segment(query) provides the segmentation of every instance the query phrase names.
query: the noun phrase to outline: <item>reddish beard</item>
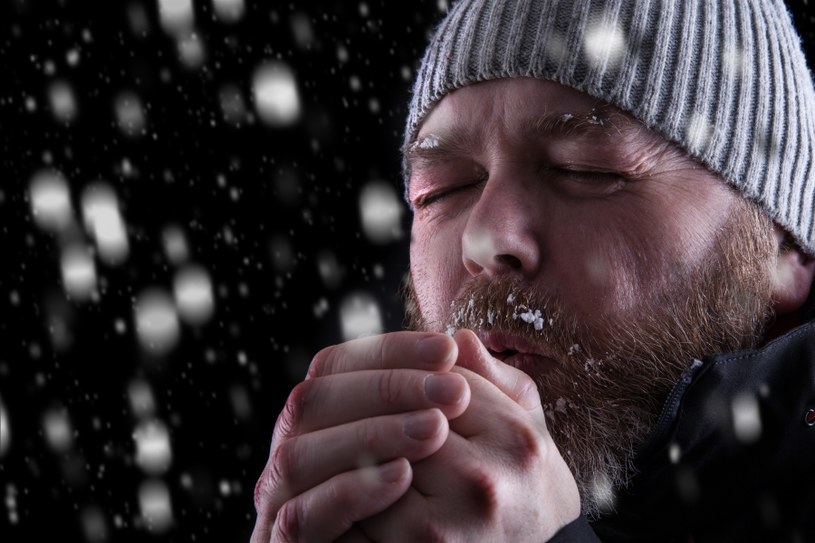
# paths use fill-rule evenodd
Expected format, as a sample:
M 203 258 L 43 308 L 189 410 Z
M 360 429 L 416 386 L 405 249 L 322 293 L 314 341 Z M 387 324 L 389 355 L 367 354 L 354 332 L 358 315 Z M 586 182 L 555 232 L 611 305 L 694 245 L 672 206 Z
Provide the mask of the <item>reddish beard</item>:
M 669 391 L 694 359 L 713 353 L 737 350 L 754 346 L 760 341 L 772 312 L 770 265 L 776 251 L 770 220 L 752 204 L 746 204 L 741 212 L 734 214 L 727 227 L 720 231 L 710 258 L 693 270 L 677 270 L 664 281 L 668 286 L 658 293 L 645 293 L 639 305 L 626 314 L 607 319 L 578 318 L 562 301 L 521 280 L 502 277 L 488 281 L 475 279 L 464 285 L 451 304 L 449 323 L 445 332 L 466 327 L 484 335 L 490 333 L 519 338 L 544 357 L 509 357 L 509 361 L 530 375 L 538 384 L 550 432 L 572 470 L 580 487 L 584 514 L 594 517 L 613 505 L 613 489 L 627 484 L 634 472 L 633 461 L 637 448 L 644 442 Z M 409 280 L 406 287 L 407 314 L 410 328 L 427 330 L 413 286 Z M 494 353 L 502 357 L 513 353 Z

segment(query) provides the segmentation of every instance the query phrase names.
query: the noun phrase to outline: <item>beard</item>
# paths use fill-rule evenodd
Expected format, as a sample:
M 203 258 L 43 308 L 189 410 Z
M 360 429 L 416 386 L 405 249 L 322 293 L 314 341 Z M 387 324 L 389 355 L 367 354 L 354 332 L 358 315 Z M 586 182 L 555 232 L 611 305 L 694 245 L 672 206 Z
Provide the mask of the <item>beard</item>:
M 691 270 L 679 265 L 665 277 L 659 292 L 643 292 L 639 304 L 622 314 L 603 319 L 577 316 L 562 300 L 521 280 L 501 277 L 489 280 L 475 279 L 464 285 L 451 304 L 448 322 L 434 326 L 425 321 L 410 277 L 405 285 L 407 326 L 411 329 L 452 332 L 461 328 L 510 334 L 525 339 L 556 363 L 546 368 L 520 366 L 537 384 L 550 433 L 576 479 L 580 493 L 583 514 L 592 519 L 614 508 L 614 489 L 626 486 L 636 472 L 634 461 L 637 449 L 643 444 L 656 421 L 666 397 L 684 371 L 705 355 L 754 347 L 759 343 L 772 316 L 771 279 L 776 249 L 771 220 L 752 203 L 747 202 L 718 233 L 711 254 Z

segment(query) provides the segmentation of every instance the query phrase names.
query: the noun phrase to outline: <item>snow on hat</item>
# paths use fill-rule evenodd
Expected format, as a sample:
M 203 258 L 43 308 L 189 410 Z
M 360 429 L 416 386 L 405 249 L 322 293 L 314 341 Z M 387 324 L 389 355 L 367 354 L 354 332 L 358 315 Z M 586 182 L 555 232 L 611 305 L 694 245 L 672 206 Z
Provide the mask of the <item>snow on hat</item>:
M 510 77 L 534 77 L 555 81 L 612 104 L 634 115 L 653 131 L 678 144 L 760 206 L 778 223 L 788 230 L 809 253 L 815 253 L 815 90 L 799 38 L 783 0 L 458 0 L 437 27 L 422 60 L 413 89 L 404 136 L 403 157 L 431 108 L 450 91 L 479 81 Z

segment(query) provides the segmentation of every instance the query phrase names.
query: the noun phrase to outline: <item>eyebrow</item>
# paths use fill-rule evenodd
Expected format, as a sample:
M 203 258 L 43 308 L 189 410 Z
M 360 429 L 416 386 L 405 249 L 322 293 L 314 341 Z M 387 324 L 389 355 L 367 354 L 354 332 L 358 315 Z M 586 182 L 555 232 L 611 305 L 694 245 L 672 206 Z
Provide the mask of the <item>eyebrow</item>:
M 606 140 L 615 135 L 621 136 L 625 139 L 626 134 L 630 134 L 635 128 L 628 117 L 614 110 L 611 106 L 601 105 L 590 110 L 587 114 L 578 116 L 568 113 L 547 112 L 524 120 L 518 132 L 525 138 L 536 139 L 556 138 L 560 140 L 593 139 Z M 418 139 L 408 147 L 406 155 L 408 166 L 412 170 L 415 163 L 430 162 L 446 159 L 463 153 L 469 148 L 467 138 L 456 129 L 443 135 L 432 133 Z
M 521 132 L 524 136 L 535 137 L 555 137 L 563 139 L 594 138 L 606 138 L 624 133 L 626 129 L 631 130 L 628 120 L 624 115 L 613 110 L 611 106 L 599 106 L 590 110 L 587 114 L 578 116 L 568 113 L 559 113 L 549 112 L 525 120 L 522 125 Z

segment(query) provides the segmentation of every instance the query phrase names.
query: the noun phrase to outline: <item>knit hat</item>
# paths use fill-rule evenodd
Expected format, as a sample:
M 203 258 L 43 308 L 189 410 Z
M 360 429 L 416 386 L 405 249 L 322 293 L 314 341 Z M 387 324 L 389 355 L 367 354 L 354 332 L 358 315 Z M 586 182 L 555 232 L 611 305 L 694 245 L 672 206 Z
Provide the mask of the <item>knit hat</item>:
M 429 111 L 445 95 L 458 88 L 483 80 L 511 77 L 533 77 L 555 81 L 609 103 L 635 116 L 653 131 L 674 142 L 749 198 L 757 202 L 775 221 L 788 230 L 807 251 L 815 255 L 815 90 L 798 35 L 783 0 L 458 0 L 438 26 L 425 53 L 413 89 L 404 137 L 403 158 Z

